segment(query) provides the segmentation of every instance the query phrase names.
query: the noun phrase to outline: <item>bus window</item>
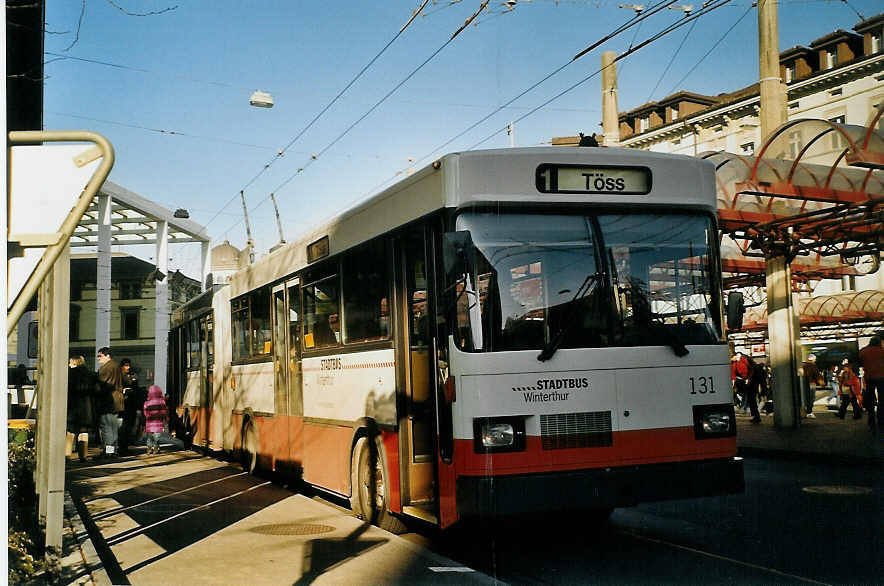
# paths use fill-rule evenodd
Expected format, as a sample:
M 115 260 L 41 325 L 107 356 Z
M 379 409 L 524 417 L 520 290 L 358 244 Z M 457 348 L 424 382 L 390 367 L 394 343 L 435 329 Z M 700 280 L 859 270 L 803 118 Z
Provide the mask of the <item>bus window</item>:
M 346 343 L 350 343 L 385 339 L 389 337 L 389 323 L 388 300 L 389 292 L 388 259 L 384 240 L 378 239 L 345 255 L 342 265 L 343 283 L 342 295 L 344 307 L 344 330 Z
M 270 312 L 270 292 L 266 286 L 249 294 L 250 312 L 251 316 L 250 327 L 252 342 L 251 356 L 254 357 L 262 356 L 269 357 L 272 349 Z
M 338 286 L 337 273 L 333 270 L 337 267 L 332 263 L 308 272 L 305 279 L 316 279 L 303 286 L 303 323 L 304 333 L 303 340 L 305 350 L 311 350 L 333 346 L 339 343 L 340 339 Z
M 270 313 L 270 290 L 268 285 L 252 292 L 245 296 L 231 301 L 231 319 L 233 343 L 233 361 L 240 361 L 258 358 L 269 359 L 272 347 Z

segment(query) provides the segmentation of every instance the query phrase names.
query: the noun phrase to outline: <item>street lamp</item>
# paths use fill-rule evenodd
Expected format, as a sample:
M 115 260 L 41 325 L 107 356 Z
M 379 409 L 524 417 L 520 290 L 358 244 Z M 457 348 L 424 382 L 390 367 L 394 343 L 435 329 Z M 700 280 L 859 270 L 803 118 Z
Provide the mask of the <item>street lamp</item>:
M 268 108 L 272 108 L 274 104 L 274 100 L 270 93 L 261 90 L 257 90 L 250 96 L 250 105 L 257 107 Z

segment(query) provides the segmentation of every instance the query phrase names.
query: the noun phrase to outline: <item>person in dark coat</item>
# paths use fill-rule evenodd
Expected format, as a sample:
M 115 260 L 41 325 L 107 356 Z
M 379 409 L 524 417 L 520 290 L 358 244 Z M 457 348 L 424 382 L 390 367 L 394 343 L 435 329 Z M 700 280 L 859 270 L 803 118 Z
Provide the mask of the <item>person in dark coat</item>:
M 93 399 L 97 391 L 97 379 L 95 374 L 85 366 L 85 359 L 81 356 L 76 356 L 69 359 L 68 386 L 67 422 L 67 434 L 71 447 L 76 438 L 78 458 L 82 462 L 87 460 L 89 432 L 93 421 Z
M 122 372 L 117 362 L 113 360 L 111 350 L 107 347 L 103 347 L 97 351 L 98 362 L 101 366 L 98 372 L 99 388 L 98 402 L 101 406 L 100 426 L 105 456 L 113 457 L 117 455 L 118 437 L 119 429 L 122 423 L 122 418 L 125 408 L 122 383 Z
M 120 455 L 127 455 L 129 446 L 135 439 L 137 414 L 144 402 L 140 400 L 136 376 L 130 359 L 124 358 L 119 363 L 121 372 L 124 400 L 124 409 L 122 417 L 122 423 L 118 439 Z

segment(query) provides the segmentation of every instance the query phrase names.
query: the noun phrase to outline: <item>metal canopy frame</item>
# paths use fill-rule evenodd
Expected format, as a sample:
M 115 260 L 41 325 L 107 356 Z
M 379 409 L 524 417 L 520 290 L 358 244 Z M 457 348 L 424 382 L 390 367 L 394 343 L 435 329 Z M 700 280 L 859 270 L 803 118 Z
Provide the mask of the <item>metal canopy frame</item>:
M 793 282 L 797 285 L 812 279 L 823 279 L 870 273 L 878 269 L 884 245 L 884 135 L 876 129 L 884 113 L 884 103 L 869 116 L 867 126 L 846 125 L 818 119 L 795 120 L 779 127 L 763 145 L 755 157 L 722 152 L 706 153 L 700 156 L 715 163 L 720 226 L 722 231 L 723 267 L 726 289 L 764 283 L 765 259 L 774 250 L 785 251 L 791 263 Z
M 204 227 L 189 219 L 175 217 L 173 212 L 158 204 L 134 193 L 110 181 L 106 181 L 99 194 L 109 196 L 113 202 L 111 208 L 111 245 L 122 245 L 157 244 L 158 223 L 167 222 L 168 228 L 168 243 L 183 243 L 202 242 L 207 243 L 211 240 Z M 72 235 L 71 247 L 98 246 L 100 215 L 97 195 L 85 212 Z

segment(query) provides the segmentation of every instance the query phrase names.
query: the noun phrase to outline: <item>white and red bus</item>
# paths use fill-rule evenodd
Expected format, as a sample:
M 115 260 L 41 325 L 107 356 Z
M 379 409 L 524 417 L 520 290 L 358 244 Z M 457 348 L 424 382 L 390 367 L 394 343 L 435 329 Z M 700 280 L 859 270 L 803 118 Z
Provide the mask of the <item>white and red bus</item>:
M 206 293 L 176 313 L 172 331 L 171 390 L 183 423 L 197 445 L 241 456 L 247 467 L 288 474 L 348 499 L 357 515 L 393 531 L 411 516 L 444 528 L 465 517 L 563 510 L 608 511 L 644 501 L 742 492 L 743 463 L 736 455 L 735 421 L 730 389 L 728 352 L 723 329 L 713 164 L 696 158 L 608 148 L 547 147 L 453 153 L 345 212 L 313 232 L 278 249 L 233 276 L 229 285 Z

